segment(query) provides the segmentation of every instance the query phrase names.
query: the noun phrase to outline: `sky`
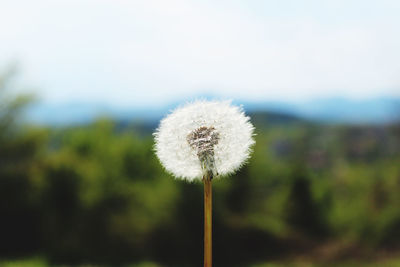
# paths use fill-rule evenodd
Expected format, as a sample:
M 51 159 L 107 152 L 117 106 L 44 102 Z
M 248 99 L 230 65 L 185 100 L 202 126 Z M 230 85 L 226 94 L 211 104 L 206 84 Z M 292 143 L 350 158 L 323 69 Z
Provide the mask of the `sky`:
M 311 1 L 223 0 L 219 1 L 203 0 L 153 0 L 139 1 L 105 0 L 2 0 L 0 11 L 0 67 L 12 62 L 18 62 L 23 79 L 44 103 L 56 103 L 87 102 L 124 106 L 152 106 L 203 95 L 252 101 L 295 101 L 319 98 L 338 97 L 357 99 L 400 96 L 400 1 L 337 0 Z

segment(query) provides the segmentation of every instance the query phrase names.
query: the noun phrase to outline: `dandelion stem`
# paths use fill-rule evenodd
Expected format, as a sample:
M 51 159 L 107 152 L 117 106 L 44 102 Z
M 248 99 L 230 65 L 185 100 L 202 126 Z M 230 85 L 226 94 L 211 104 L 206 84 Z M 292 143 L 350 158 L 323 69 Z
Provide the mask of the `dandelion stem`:
M 212 267 L 212 175 L 208 174 L 203 176 L 204 188 L 204 267 Z

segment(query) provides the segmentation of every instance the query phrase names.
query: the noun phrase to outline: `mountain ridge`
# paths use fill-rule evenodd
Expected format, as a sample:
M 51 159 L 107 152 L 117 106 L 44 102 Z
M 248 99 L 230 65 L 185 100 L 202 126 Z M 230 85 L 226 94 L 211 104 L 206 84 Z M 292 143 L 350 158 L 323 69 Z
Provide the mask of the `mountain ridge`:
M 331 98 L 310 100 L 301 102 L 269 101 L 248 101 L 234 100 L 232 104 L 241 105 L 246 113 L 266 112 L 273 114 L 278 114 L 290 116 L 301 119 L 330 123 L 350 123 L 381 124 L 395 122 L 400 120 L 400 98 L 383 98 L 378 98 L 362 100 L 355 100 L 343 98 Z M 121 120 L 154 121 L 158 120 L 185 101 L 178 101 L 170 104 L 151 108 L 120 107 L 109 105 L 102 103 L 80 103 L 50 104 L 37 103 L 29 108 L 26 116 L 26 120 L 34 123 L 54 125 L 60 125 L 82 123 L 87 123 L 99 117 L 109 117 Z

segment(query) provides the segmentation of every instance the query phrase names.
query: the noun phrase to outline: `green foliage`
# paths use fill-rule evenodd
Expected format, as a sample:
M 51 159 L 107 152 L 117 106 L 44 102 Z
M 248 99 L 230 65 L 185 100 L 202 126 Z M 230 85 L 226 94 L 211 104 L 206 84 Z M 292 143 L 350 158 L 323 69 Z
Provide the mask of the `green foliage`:
M 202 185 L 175 180 L 164 171 L 154 155 L 152 136 L 132 127 L 121 127 L 111 120 L 101 119 L 88 125 L 49 129 L 23 125 L 19 116 L 28 102 L 28 98 L 0 97 L 0 257 L 15 257 L 36 254 L 42 255 L 46 260 L 33 260 L 31 266 L 43 266 L 49 264 L 117 264 L 133 263 L 137 266 L 195 266 L 202 261 Z M 362 243 L 368 250 L 399 246 L 400 206 L 400 125 L 374 126 L 340 126 L 318 125 L 285 119 L 284 123 L 269 123 L 260 113 L 256 117 L 257 141 L 250 163 L 234 176 L 214 181 L 214 240 L 215 264 L 221 266 L 245 266 L 270 259 L 277 259 L 305 249 L 312 249 L 327 240 L 335 240 L 357 246 Z M 3 78 L 0 82 L 0 96 L 5 92 L 8 82 Z

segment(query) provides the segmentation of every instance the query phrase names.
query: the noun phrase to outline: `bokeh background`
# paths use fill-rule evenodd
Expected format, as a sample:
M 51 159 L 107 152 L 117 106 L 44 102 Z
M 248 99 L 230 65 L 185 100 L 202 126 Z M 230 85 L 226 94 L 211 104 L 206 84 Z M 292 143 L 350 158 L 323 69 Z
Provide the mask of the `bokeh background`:
M 26 0 L 6 0 L 1 3 L 0 14 L 0 266 L 202 266 L 203 210 L 202 184 L 176 180 L 164 171 L 153 152 L 153 133 L 162 117 L 178 105 L 197 98 L 222 100 L 229 99 L 245 109 L 256 129 L 254 153 L 246 166 L 233 176 L 215 180 L 213 190 L 214 266 L 400 266 L 400 21 L 398 1 L 288 1 L 190 1 Z

